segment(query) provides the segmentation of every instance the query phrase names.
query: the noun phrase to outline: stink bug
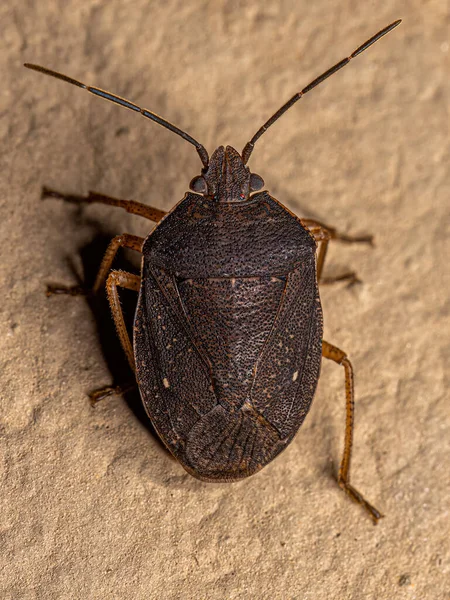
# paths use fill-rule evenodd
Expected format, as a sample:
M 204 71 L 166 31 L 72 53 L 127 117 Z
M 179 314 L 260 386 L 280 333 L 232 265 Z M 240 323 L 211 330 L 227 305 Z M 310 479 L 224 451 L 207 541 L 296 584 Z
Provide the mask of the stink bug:
M 135 202 L 92 193 L 87 197 L 68 196 L 47 190 L 46 195 L 71 201 L 96 202 L 118 207 L 158 223 L 146 239 L 125 233 L 114 238 L 107 250 L 92 291 L 97 292 L 105 286 L 120 340 L 136 379 L 149 418 L 167 448 L 191 475 L 205 481 L 219 482 L 239 480 L 256 473 L 276 457 L 294 438 L 310 407 L 318 381 L 322 356 L 341 364 L 345 369 L 346 417 L 344 452 L 337 481 L 352 499 L 364 506 L 376 523 L 382 516 L 349 482 L 354 413 L 353 368 L 345 353 L 322 339 L 322 312 L 319 293 L 326 251 L 330 238 L 350 242 L 371 242 L 371 237 L 354 238 L 342 235 L 319 222 L 298 218 L 262 189 L 265 181 L 246 166 L 257 140 L 283 114 L 304 95 L 340 69 L 399 24 L 400 19 L 386 27 L 291 98 L 256 133 L 240 153 L 230 146 L 216 148 L 210 159 L 205 148 L 190 135 L 150 111 L 110 93 L 37 65 L 25 64 L 29 68 L 60 79 L 143 115 L 173 132 L 195 146 L 203 165 L 201 174 L 193 178 L 185 196 L 169 213 Z M 125 325 L 118 294 L 119 286 L 139 292 L 132 345 Z M 142 252 L 141 276 L 110 269 L 120 246 Z M 106 387 L 92 394 L 92 401 L 124 389 Z M 84 293 L 80 288 L 50 287 L 47 293 Z M 356 280 L 353 272 L 337 279 Z

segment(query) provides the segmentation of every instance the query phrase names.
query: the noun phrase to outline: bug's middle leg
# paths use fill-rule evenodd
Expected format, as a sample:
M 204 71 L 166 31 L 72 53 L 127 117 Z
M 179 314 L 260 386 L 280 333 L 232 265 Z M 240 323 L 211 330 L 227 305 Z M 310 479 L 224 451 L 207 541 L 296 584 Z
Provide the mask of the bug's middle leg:
M 135 235 L 124 233 L 112 239 L 106 251 L 97 275 L 92 291 L 94 293 L 98 292 L 105 282 L 114 259 L 118 251 L 122 247 L 129 248 L 141 252 L 144 239 Z M 58 294 L 65 294 L 74 296 L 79 295 L 86 295 L 87 290 L 80 286 L 47 286 L 47 296 Z
M 373 236 L 369 235 L 361 236 L 349 236 L 345 234 L 341 234 L 334 228 L 312 219 L 302 219 L 302 223 L 306 226 L 314 237 L 315 241 L 320 244 L 317 262 L 317 275 L 319 283 L 324 284 L 329 284 L 341 281 L 348 281 L 350 284 L 360 282 L 355 272 L 348 272 L 336 277 L 323 277 L 322 274 L 328 247 L 330 240 L 337 240 L 346 243 L 365 243 L 373 245 Z
M 346 413 L 346 421 L 344 447 L 344 451 L 338 475 L 338 484 L 350 497 L 354 501 L 362 505 L 369 513 L 375 523 L 384 516 L 364 498 L 361 493 L 350 484 L 350 469 L 351 455 L 353 443 L 354 425 L 354 390 L 353 369 L 350 361 L 344 352 L 326 341 L 322 341 L 322 355 L 326 358 L 331 360 L 344 367 L 345 373 Z
M 111 271 L 108 277 L 106 285 L 108 298 L 114 321 L 121 344 L 133 372 L 135 371 L 135 363 L 133 350 L 124 319 L 119 296 L 117 288 L 120 287 L 139 292 L 141 283 L 141 277 L 124 271 Z
M 107 295 L 120 341 L 132 369 L 134 372 L 134 357 L 131 343 L 127 331 L 117 290 L 118 285 L 139 292 L 140 286 L 140 276 L 120 271 L 114 271 L 108 276 L 111 266 L 119 248 L 124 247 L 141 252 L 144 239 L 130 234 L 122 234 L 112 239 L 106 251 L 91 293 L 97 293 L 104 284 L 107 277 Z M 94 391 L 89 394 L 91 404 L 95 404 L 107 396 L 122 394 L 137 386 L 134 380 L 128 384 L 117 386 L 104 386 Z M 80 286 L 65 287 L 47 286 L 47 296 L 55 294 L 86 295 L 88 290 Z

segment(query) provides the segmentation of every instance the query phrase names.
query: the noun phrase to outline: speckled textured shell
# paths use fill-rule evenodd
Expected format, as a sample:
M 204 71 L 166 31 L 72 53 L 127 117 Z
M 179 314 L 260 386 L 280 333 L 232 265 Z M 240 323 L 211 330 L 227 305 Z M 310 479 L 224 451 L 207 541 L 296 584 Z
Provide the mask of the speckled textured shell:
M 134 327 L 134 348 L 138 382 L 143 403 L 154 426 L 164 443 L 186 470 L 196 477 L 208 481 L 229 481 L 246 477 L 260 470 L 288 445 L 304 420 L 312 401 L 319 375 L 321 359 L 322 314 L 316 278 L 315 241 L 299 220 L 265 191 L 241 203 L 219 203 L 191 192 L 167 215 L 147 238 L 143 248 L 142 281 Z

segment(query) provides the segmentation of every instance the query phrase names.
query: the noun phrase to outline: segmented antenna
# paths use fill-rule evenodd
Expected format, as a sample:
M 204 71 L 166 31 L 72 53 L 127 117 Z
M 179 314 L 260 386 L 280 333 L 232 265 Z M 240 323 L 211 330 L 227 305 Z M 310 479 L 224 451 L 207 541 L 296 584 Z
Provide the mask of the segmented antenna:
M 372 37 L 356 49 L 349 57 L 345 58 L 319 76 L 299 92 L 297 93 L 276 112 L 272 116 L 256 133 L 243 149 L 242 156 L 244 164 L 246 164 L 253 150 L 254 146 L 257 141 L 265 132 L 272 125 L 305 94 L 321 83 L 329 77 L 345 66 L 354 58 L 360 54 L 385 35 L 401 23 L 401 19 L 387 26 Z
M 205 169 L 209 166 L 209 157 L 207 152 L 203 145 L 198 142 L 185 132 L 151 111 L 144 109 L 129 101 L 120 97 L 98 88 L 89 86 L 63 74 L 56 72 L 38 65 L 26 63 L 23 65 L 28 68 L 64 81 L 84 89 L 93 94 L 141 114 L 145 117 L 150 119 L 173 132 L 195 146 Z

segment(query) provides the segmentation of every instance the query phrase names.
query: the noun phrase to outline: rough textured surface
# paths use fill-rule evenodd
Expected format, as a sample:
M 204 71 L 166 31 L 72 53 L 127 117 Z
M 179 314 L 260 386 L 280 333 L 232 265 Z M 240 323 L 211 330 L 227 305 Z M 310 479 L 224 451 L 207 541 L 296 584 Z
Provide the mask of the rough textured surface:
M 1 188 L 2 290 L 0 352 L 1 400 L 1 597 L 7 599 L 202 598 L 209 599 L 445 599 L 450 593 L 448 502 L 449 417 L 446 391 L 449 351 L 448 199 L 449 193 L 449 5 L 441 0 L 374 2 L 200 2 L 55 1 L 38 3 L 10 2 L 1 7 Z M 129 98 L 170 119 L 211 149 L 227 142 L 240 150 L 266 118 L 295 92 L 382 27 L 401 16 L 403 25 L 298 103 L 257 144 L 248 166 L 263 177 L 270 192 L 297 214 L 319 218 L 348 233 L 374 233 L 375 249 L 333 244 L 327 273 L 356 269 L 365 284 L 349 289 L 343 285 L 322 289 L 326 338 L 350 353 L 356 372 L 357 420 L 352 482 L 388 515 L 377 528 L 338 488 L 334 480 L 343 442 L 344 394 L 342 368 L 325 363 L 315 400 L 301 431 L 287 451 L 259 474 L 236 484 L 206 484 L 193 479 L 168 457 L 146 426 L 135 398 L 116 398 L 91 408 L 85 392 L 127 374 L 123 361 L 116 356 L 110 315 L 96 318 L 92 304 L 80 298 L 44 298 L 45 282 L 75 283 L 83 269 L 91 280 L 107 238 L 121 232 L 145 235 L 146 223 L 119 210 L 98 206 L 80 208 L 40 198 L 42 184 L 77 194 L 91 189 L 168 208 L 180 199 L 202 165 L 194 148 L 166 130 L 65 84 L 22 69 L 24 60 L 46 65 Z
M 142 279 L 134 327 L 134 354 L 141 397 L 154 426 L 164 443 L 190 473 L 206 481 L 233 481 L 254 474 L 276 457 L 291 441 L 305 418 L 317 386 L 322 354 L 323 323 L 315 265 L 316 244 L 311 234 L 298 219 L 265 192 L 259 192 L 248 201 L 238 202 L 239 194 L 230 202 L 190 193 L 162 220 L 143 244 Z M 234 169 L 229 190 L 240 177 Z

